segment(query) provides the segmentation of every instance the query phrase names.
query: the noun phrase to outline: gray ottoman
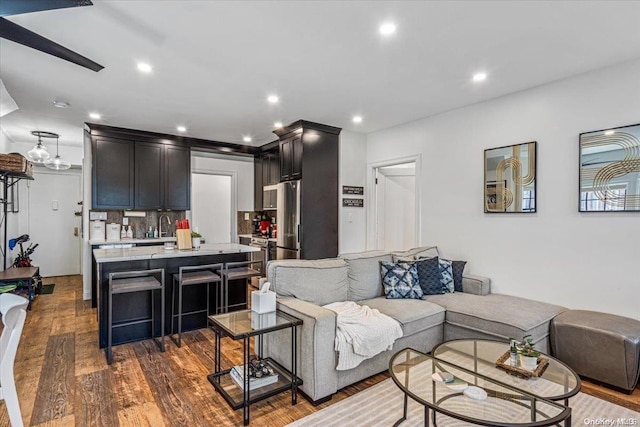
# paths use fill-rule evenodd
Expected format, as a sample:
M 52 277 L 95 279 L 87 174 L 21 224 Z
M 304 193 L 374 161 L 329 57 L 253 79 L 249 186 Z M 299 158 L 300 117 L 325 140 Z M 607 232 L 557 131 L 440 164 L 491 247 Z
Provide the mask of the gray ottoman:
M 550 333 L 552 352 L 554 356 L 568 365 L 580 375 L 623 389 L 629 392 L 633 390 L 637 384 L 640 372 L 640 321 L 620 316 L 597 312 L 578 310 L 568 310 L 555 317 L 551 323 Z

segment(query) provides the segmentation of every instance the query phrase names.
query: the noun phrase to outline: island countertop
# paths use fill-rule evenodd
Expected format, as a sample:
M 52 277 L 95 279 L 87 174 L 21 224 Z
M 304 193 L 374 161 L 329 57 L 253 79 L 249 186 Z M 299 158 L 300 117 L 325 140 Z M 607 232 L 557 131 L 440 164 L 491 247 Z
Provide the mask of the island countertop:
M 93 253 L 96 263 L 100 264 L 103 263 L 166 258 L 188 257 L 227 254 L 256 252 L 261 250 L 255 247 L 231 243 L 214 243 L 210 244 L 203 244 L 199 249 L 177 250 L 179 249 L 167 250 L 162 246 L 144 246 L 128 248 L 100 249 L 94 249 Z

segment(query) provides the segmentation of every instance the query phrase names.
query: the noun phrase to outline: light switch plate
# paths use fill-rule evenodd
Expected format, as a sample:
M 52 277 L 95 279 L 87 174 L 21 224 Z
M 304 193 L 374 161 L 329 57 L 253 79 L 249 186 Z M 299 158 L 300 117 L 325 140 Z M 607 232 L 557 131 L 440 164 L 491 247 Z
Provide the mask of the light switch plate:
M 57 200 L 53 200 L 51 206 L 51 207 L 53 211 L 57 211 L 59 208 L 59 202 Z
M 244 215 L 244 220 L 250 220 L 250 216 L 248 212 L 245 212 Z
M 126 225 L 125 226 L 129 225 L 129 218 L 125 217 L 124 217 L 122 221 L 122 225 Z

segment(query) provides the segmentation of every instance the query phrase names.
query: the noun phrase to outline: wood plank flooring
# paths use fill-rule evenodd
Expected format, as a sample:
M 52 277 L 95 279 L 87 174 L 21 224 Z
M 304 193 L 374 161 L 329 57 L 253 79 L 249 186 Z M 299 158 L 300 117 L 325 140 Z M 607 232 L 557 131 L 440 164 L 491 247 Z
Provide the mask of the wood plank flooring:
M 183 334 L 183 348 L 178 348 L 167 338 L 165 354 L 151 340 L 114 347 L 114 364 L 107 366 L 103 352 L 98 349 L 96 313 L 87 302 L 82 301 L 81 276 L 47 278 L 46 283 L 56 282 L 55 293 L 37 297 L 27 318 L 15 365 L 15 378 L 25 425 L 42 427 L 65 426 L 132 426 L 136 427 L 181 426 L 242 426 L 242 411 L 232 411 L 205 378 L 213 368 L 214 334 L 206 329 Z M 290 406 L 290 394 L 284 393 L 251 406 L 251 424 L 255 426 L 281 426 L 308 415 L 388 378 L 388 374 L 382 373 L 342 390 L 329 402 L 315 407 L 301 397 L 296 406 Z M 616 392 L 585 381 L 582 391 L 640 412 L 640 387 L 631 395 Z M 222 350 L 223 366 L 242 363 L 241 343 L 225 339 Z M 0 426 L 9 426 L 5 403 L 0 401 Z

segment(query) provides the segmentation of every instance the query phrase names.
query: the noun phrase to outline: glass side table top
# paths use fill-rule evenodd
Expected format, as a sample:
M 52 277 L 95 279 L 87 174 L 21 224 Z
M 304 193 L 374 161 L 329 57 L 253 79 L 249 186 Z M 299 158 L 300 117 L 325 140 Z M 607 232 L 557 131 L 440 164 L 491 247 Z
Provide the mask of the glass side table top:
M 401 390 L 413 399 L 439 413 L 474 424 L 497 426 L 544 426 L 557 424 L 570 417 L 571 409 L 558 403 L 547 400 L 522 391 L 515 387 L 467 370 L 408 348 L 394 355 L 390 362 L 390 371 L 392 379 Z M 464 382 L 471 386 L 479 387 L 486 391 L 487 397 L 483 400 L 477 400 L 467 396 L 463 391 L 455 386 L 433 380 L 431 375 L 437 372 L 447 372 L 453 374 L 458 382 Z
M 287 328 L 293 325 L 298 325 L 303 324 L 301 320 L 277 310 L 274 312 L 259 314 L 250 310 L 243 310 L 233 312 L 208 316 L 209 321 L 212 327 L 224 332 L 234 340 L 250 336 L 258 335 L 264 333 Z
M 554 358 L 547 355 L 542 356 L 549 359 L 549 364 L 543 374 L 538 378 L 523 379 L 496 367 L 494 362 L 509 349 L 509 344 L 502 342 L 477 339 L 461 339 L 442 343 L 432 350 L 432 354 L 435 358 L 449 362 L 466 369 L 486 376 L 529 393 L 543 397 L 549 400 L 558 400 L 567 399 L 577 394 L 581 387 L 581 382 L 577 374 L 565 364 Z

